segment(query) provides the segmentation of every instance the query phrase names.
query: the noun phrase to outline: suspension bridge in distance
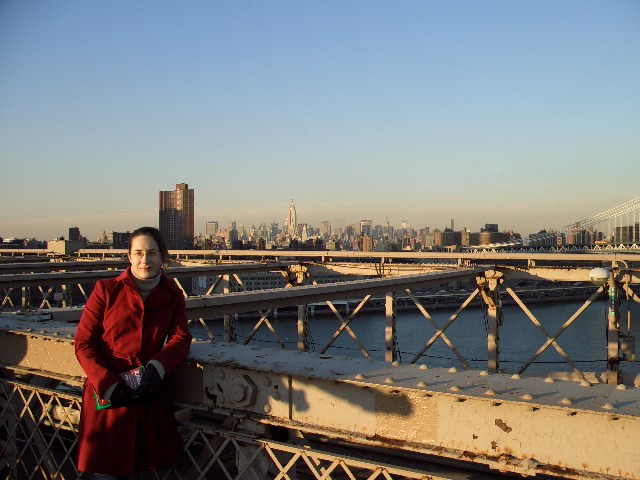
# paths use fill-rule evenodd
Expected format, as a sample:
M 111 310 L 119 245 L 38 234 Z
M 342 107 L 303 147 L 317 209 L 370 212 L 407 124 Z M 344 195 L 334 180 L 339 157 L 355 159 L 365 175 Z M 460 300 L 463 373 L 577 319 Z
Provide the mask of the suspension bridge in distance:
M 612 251 L 629 252 L 640 251 L 640 196 L 585 219 L 574 222 L 558 229 L 553 229 L 530 235 L 528 239 L 487 245 L 479 245 L 464 247 L 470 251 L 515 251 L 520 250 L 529 251 L 590 252 Z

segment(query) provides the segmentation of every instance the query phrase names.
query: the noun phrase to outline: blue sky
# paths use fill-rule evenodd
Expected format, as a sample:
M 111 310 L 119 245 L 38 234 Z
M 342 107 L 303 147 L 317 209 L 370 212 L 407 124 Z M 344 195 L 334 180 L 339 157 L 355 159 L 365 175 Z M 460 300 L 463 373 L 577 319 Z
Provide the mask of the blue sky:
M 0 1 L 0 159 L 2 170 L 0 237 L 33 236 L 43 239 L 66 234 L 68 226 L 77 226 L 92 240 L 103 230 L 127 231 L 144 224 L 157 225 L 158 192 L 183 181 L 196 191 L 196 231 L 203 231 L 206 220 L 249 225 L 283 220 L 293 197 L 300 221 L 317 225 L 325 219 L 340 227 L 363 219 L 441 229 L 450 223 L 476 231 L 487 222 L 525 234 L 566 225 L 640 196 L 640 2 L 634 1 L 254 1 L 212 2 L 118 1 Z

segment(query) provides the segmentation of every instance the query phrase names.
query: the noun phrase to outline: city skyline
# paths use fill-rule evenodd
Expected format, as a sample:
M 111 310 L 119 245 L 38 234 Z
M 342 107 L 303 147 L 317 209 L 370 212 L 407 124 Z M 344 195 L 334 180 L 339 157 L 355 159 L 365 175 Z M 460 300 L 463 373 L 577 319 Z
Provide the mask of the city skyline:
M 193 227 L 193 238 L 208 236 L 207 230 L 213 224 L 217 232 L 234 228 L 243 229 L 248 232 L 252 228 L 258 229 L 262 226 L 271 227 L 275 222 L 280 231 L 293 237 L 298 227 L 306 225 L 320 232 L 326 225 L 334 232 L 352 227 L 358 232 L 364 223 L 369 230 L 374 227 L 389 225 L 395 230 L 409 228 L 416 232 L 427 229 L 432 232 L 436 230 L 443 231 L 447 229 L 459 232 L 464 229 L 469 232 L 479 232 L 487 226 L 494 227 L 501 232 L 512 232 L 519 235 L 524 239 L 532 235 L 534 236 L 544 230 L 548 232 L 565 233 L 572 225 L 585 220 L 594 219 L 585 223 L 581 228 L 586 230 L 591 229 L 605 233 L 599 223 L 611 218 L 612 211 L 628 204 L 637 205 L 640 200 L 640 196 L 621 205 L 557 227 L 540 229 L 534 232 L 522 232 L 490 220 L 475 222 L 471 225 L 461 224 L 451 217 L 448 222 L 442 225 L 430 223 L 417 225 L 405 220 L 393 222 L 388 219 L 362 218 L 358 220 L 346 221 L 338 226 L 329 220 L 322 220 L 318 222 L 310 222 L 298 219 L 297 208 L 293 198 L 286 207 L 285 218 L 278 220 L 276 213 L 271 220 L 267 219 L 257 222 L 244 222 L 240 219 L 233 218 L 226 221 L 215 218 L 209 218 L 202 224 L 202 228 L 196 224 L 188 223 L 184 232 L 181 225 L 170 234 L 168 223 L 175 223 L 175 219 L 167 220 L 163 229 L 163 214 L 169 202 L 173 208 L 176 196 L 182 197 L 178 202 L 183 202 L 184 192 L 188 192 L 189 205 L 187 209 L 189 216 L 193 216 L 198 204 L 193 199 L 197 196 L 194 189 L 190 189 L 188 183 L 178 183 L 173 191 L 160 191 L 160 201 L 155 213 L 155 221 L 123 229 L 103 227 L 95 235 L 85 230 L 82 225 L 70 224 L 59 228 L 60 233 L 50 237 L 23 235 L 4 235 L 0 230 L 0 238 L 34 238 L 40 241 L 54 240 L 63 237 L 67 239 L 74 232 L 92 242 L 99 241 L 102 236 L 113 232 L 126 233 L 144 225 L 160 228 L 170 244 L 172 239 L 181 231 L 183 235 Z M 622 218 L 616 225 L 637 224 L 640 219 L 637 212 L 632 217 Z M 170 248 L 182 249 L 177 243 Z M 170 196 L 172 200 L 166 200 Z M 181 242 L 185 241 L 186 235 Z
M 89 239 L 106 229 L 124 231 L 158 223 L 157 192 L 182 180 L 196 191 L 195 231 L 204 231 L 206 220 L 252 224 L 281 221 L 290 198 L 295 198 L 299 223 L 344 225 L 367 220 L 443 228 L 454 218 L 457 225 L 475 230 L 490 222 L 526 235 L 545 229 L 558 229 L 636 197 L 640 175 L 640 62 L 640 3 L 628 0 L 605 2 L 586 0 L 511 2 L 501 0 L 385 3 L 356 0 L 349 2 L 198 2 L 183 4 L 150 1 L 88 3 L 75 0 L 37 3 L 7 0 L 0 7 L 0 158 L 2 173 L 0 236 L 50 238 L 65 235 L 68 226 L 78 226 Z

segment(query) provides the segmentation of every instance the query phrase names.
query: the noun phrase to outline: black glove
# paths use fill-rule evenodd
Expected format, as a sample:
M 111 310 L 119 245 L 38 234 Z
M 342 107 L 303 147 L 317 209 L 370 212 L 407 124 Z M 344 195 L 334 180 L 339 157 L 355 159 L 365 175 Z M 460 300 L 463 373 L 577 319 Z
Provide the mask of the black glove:
M 112 408 L 117 408 L 127 406 L 131 404 L 135 400 L 136 394 L 130 387 L 123 383 L 118 383 L 112 392 L 109 401 Z
M 145 368 L 139 387 L 137 392 L 143 400 L 148 400 L 157 397 L 159 393 L 162 379 L 155 366 L 150 362 Z

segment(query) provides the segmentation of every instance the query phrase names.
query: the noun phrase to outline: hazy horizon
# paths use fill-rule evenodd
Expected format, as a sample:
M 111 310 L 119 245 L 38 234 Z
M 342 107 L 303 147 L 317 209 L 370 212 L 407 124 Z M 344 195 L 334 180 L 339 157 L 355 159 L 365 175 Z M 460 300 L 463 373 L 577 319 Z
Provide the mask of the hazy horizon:
M 526 235 L 545 229 L 558 229 L 637 197 L 640 174 L 640 2 L 583 0 L 514 2 L 504 0 L 299 2 L 168 2 L 164 1 L 38 2 L 7 0 L 0 3 L 0 153 L 2 175 L 0 237 L 65 237 L 69 226 L 78 226 L 87 238 L 96 238 L 101 230 L 127 231 L 145 224 L 158 225 L 158 192 L 186 182 L 195 190 L 195 231 L 203 231 L 206 220 L 249 225 L 283 220 L 293 197 L 300 222 L 317 225 L 325 219 L 337 227 L 369 219 L 398 226 L 405 219 L 413 228 L 443 228 L 451 223 L 476 231 L 487 222 Z

